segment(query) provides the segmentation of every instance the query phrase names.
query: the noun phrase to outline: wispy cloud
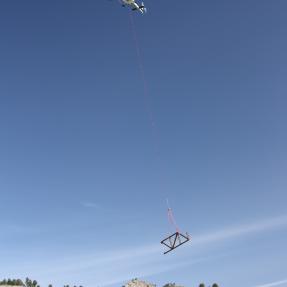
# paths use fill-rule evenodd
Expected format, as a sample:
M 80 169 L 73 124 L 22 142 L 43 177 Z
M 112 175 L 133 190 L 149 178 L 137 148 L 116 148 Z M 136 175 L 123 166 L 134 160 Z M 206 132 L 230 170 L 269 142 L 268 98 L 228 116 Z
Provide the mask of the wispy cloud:
M 145 266 L 145 267 L 141 269 L 141 271 L 136 273 L 131 269 L 130 275 L 124 274 L 118 274 L 118 278 L 117 276 L 112 279 L 106 279 L 106 281 L 102 281 L 101 286 L 108 286 L 126 281 L 136 276 L 142 278 L 168 272 L 182 267 L 194 265 L 205 261 L 208 261 L 212 258 L 208 257 L 201 257 L 196 259 L 188 260 L 181 262 L 172 263 L 162 265 L 158 264 L 154 264 L 157 266 L 153 266 L 155 265 L 151 263 L 149 267 Z M 217 257 L 218 258 L 224 257 L 226 255 L 222 255 Z
M 230 227 L 219 230 L 214 232 L 210 232 L 199 236 L 194 236 L 193 244 L 204 244 L 211 243 L 216 241 L 220 241 L 227 240 L 233 238 L 241 237 L 253 235 L 264 231 L 283 227 L 287 227 L 287 216 L 285 215 L 283 216 L 270 218 L 262 221 Z
M 270 287 L 283 286 L 283 285 L 287 286 L 287 279 L 283 280 L 274 282 L 261 285 L 258 285 L 254 287 Z
M 45 266 L 37 265 L 38 273 L 47 278 L 52 275 L 56 278 L 63 280 L 63 274 L 67 274 L 68 278 L 72 278 L 74 274 L 80 275 L 84 278 L 88 278 L 92 275 L 97 277 L 98 285 L 105 286 L 122 282 L 136 276 L 141 277 L 153 275 L 175 269 L 185 265 L 194 264 L 203 260 L 194 258 L 192 262 L 187 258 L 182 258 L 179 264 L 175 264 L 170 260 L 167 268 L 167 261 L 169 257 L 165 257 L 164 261 L 161 255 L 163 251 L 159 244 L 150 244 L 136 247 L 116 250 L 102 251 L 92 251 L 85 255 L 77 256 L 61 259 L 50 264 L 45 263 Z M 194 244 L 185 244 L 186 248 L 192 248 L 196 249 L 198 245 L 208 245 L 226 240 L 239 238 L 260 234 L 258 233 L 277 228 L 283 228 L 287 227 L 287 216 L 281 216 L 257 222 L 235 226 L 228 227 L 214 232 L 206 233 L 202 235 L 198 235 L 194 234 L 192 238 Z M 258 287 L 264 287 L 279 286 L 286 283 L 286 280 L 265 285 L 257 286 Z M 81 282 L 87 286 L 92 286 L 91 282 Z
M 0 237 L 0 239 L 5 238 L 12 236 L 17 236 L 29 234 L 34 233 L 32 234 L 39 233 L 39 229 L 35 227 L 27 226 L 5 223 L 0 222 L 0 226 L 1 230 L 5 230 L 5 232 L 1 232 Z
M 84 201 L 80 203 L 83 207 L 88 208 L 97 208 L 97 209 L 101 207 L 97 204 L 93 202 L 89 201 Z

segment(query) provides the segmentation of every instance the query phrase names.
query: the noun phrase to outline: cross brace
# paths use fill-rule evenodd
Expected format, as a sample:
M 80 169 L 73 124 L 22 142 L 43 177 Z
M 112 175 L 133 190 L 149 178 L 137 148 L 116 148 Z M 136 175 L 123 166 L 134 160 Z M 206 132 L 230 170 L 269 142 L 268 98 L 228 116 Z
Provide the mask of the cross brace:
M 189 235 L 188 234 L 184 235 L 178 232 L 175 232 L 175 233 L 169 236 L 163 240 L 161 241 L 161 245 L 162 244 L 169 248 L 170 249 L 163 253 L 165 254 L 169 252 L 183 244 L 189 241 L 190 239 Z

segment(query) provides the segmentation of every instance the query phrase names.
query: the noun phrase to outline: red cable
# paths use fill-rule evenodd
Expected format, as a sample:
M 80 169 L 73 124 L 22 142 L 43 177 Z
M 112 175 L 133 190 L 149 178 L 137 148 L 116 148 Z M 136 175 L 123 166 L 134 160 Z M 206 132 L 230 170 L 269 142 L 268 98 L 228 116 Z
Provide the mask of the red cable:
M 134 21 L 132 14 L 132 12 L 130 12 L 130 21 L 133 38 L 136 49 L 136 51 L 140 73 L 143 84 L 144 91 L 144 95 L 146 110 L 149 117 L 150 122 L 152 129 L 152 133 L 154 140 L 156 153 L 158 157 L 158 159 L 161 163 L 161 161 L 159 153 L 159 141 L 158 137 L 155 123 L 154 118 L 150 104 L 149 99 L 149 94 L 147 82 L 145 74 L 141 51 L 138 38 L 137 33 L 135 26 Z M 176 232 L 180 233 L 179 229 L 177 225 L 174 217 L 172 211 L 172 209 L 168 207 L 168 220 L 170 224 L 174 226 L 176 230 Z M 162 190 L 164 190 L 163 186 L 164 179 L 163 174 L 161 171 L 160 174 Z M 167 204 L 168 206 L 168 202 L 167 200 Z
M 157 158 L 159 162 L 159 169 L 160 185 L 163 193 L 164 189 L 165 177 L 163 176 L 164 172 L 162 171 L 161 162 L 162 162 L 160 157 L 159 138 L 156 125 L 155 122 L 153 113 L 151 108 L 150 99 L 147 80 L 146 77 L 143 62 L 141 50 L 137 33 L 133 17 L 132 12 L 130 12 L 130 23 L 134 42 L 136 49 L 137 58 L 139 67 L 140 75 L 143 83 L 145 108 L 150 122 L 154 144 L 155 151 Z
M 170 208 L 168 208 L 168 218 L 170 223 L 175 227 L 176 231 L 176 232 L 180 233 L 180 231 L 178 225 L 176 223 L 175 219 L 173 215 L 172 209 Z

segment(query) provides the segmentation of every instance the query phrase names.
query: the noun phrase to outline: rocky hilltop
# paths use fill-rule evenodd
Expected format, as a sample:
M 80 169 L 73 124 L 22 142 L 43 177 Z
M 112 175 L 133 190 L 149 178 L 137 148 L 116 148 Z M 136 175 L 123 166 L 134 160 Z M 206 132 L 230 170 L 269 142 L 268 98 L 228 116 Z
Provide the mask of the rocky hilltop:
M 134 279 L 130 281 L 123 286 L 124 287 L 156 287 L 156 285 L 154 284 L 143 281 L 136 279 Z M 178 286 L 174 283 L 169 283 L 163 286 L 164 287 L 184 287 L 182 286 Z
M 147 283 L 147 282 L 136 279 L 134 279 L 130 281 L 123 286 L 124 287 L 156 287 L 156 285 L 155 284 Z

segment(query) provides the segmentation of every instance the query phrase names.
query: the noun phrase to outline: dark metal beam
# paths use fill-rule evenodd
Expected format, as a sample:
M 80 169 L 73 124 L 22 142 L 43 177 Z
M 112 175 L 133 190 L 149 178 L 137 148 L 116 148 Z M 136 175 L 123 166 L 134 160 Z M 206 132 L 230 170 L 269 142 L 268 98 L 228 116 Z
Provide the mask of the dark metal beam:
M 169 250 L 165 251 L 164 254 L 166 254 L 169 252 L 182 245 L 189 241 L 190 239 L 188 235 L 186 236 L 178 232 L 175 232 L 175 233 L 167 237 L 161 241 L 161 245 L 162 244 L 169 248 Z M 182 237 L 184 240 L 185 241 L 181 241 Z

